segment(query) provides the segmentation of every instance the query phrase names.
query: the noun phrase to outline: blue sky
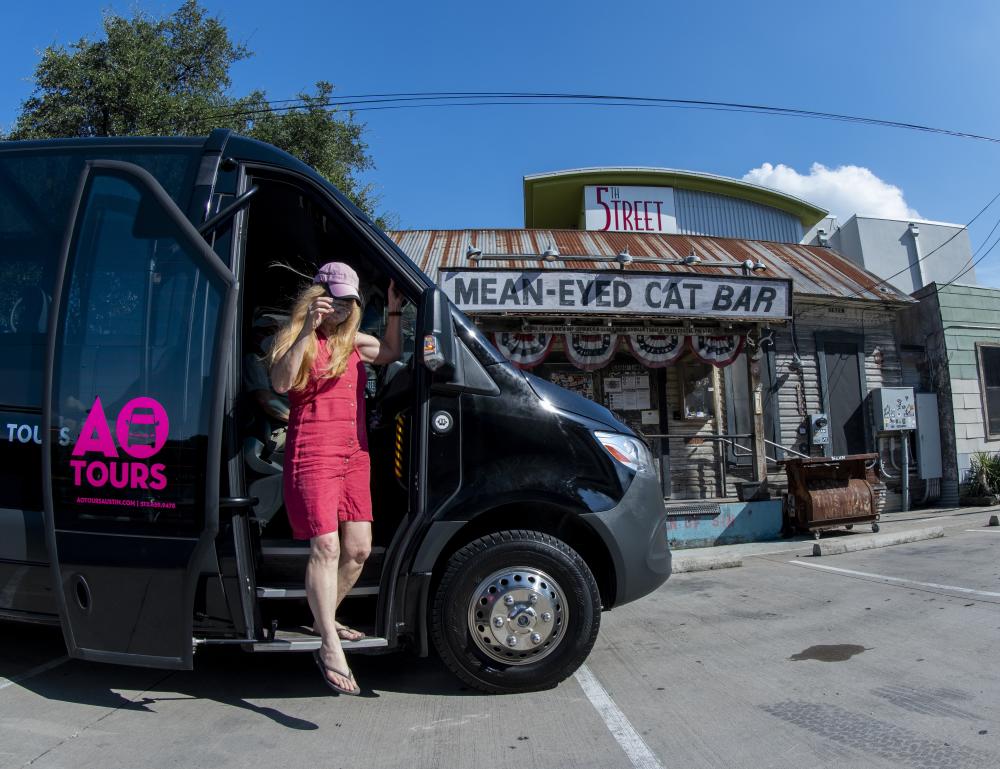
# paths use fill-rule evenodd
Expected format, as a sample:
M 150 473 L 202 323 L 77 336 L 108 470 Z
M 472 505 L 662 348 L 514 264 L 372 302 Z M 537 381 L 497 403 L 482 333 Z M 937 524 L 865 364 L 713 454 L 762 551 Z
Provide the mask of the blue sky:
M 947 3 L 920 0 L 815 4 L 796 2 L 651 2 L 643 5 L 604 2 L 383 2 L 353 3 L 202 0 L 256 55 L 233 68 L 234 94 L 262 87 L 272 99 L 289 98 L 321 78 L 335 83 L 339 94 L 414 91 L 528 91 L 583 92 L 744 102 L 876 117 L 1000 136 L 1000 56 L 995 40 L 1000 24 L 1000 3 L 983 0 Z M 367 176 L 381 194 L 382 208 L 395 214 L 401 228 L 523 225 L 522 176 L 543 171 L 599 165 L 645 165 L 697 170 L 739 178 L 765 163 L 782 164 L 807 177 L 814 164 L 864 167 L 876 176 L 874 194 L 835 176 L 833 193 L 821 183 L 816 194 L 834 196 L 827 207 L 867 206 L 893 184 L 909 207 L 926 219 L 965 223 L 1000 189 L 1000 145 L 907 131 L 813 120 L 691 110 L 537 106 L 390 110 L 359 113 L 377 168 Z M 129 13 L 135 2 L 39 1 L 8 6 L 0 38 L 0 124 L 8 126 L 31 89 L 30 78 L 41 47 L 99 34 L 102 8 Z M 1000 286 L 1000 246 L 977 269 L 982 282 Z M 974 249 L 1000 216 L 1000 201 L 970 230 Z M 169 14 L 179 3 L 142 0 L 137 5 L 153 15 Z M 802 182 L 809 191 L 815 176 Z

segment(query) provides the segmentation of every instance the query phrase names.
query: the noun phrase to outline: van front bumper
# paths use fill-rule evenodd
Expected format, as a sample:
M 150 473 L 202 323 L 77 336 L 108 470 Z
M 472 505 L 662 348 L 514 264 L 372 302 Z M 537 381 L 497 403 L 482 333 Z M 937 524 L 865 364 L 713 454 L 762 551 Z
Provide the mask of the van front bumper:
M 605 511 L 585 514 L 581 516 L 600 536 L 611 554 L 616 576 L 616 590 L 612 606 L 623 604 L 649 594 L 665 582 L 671 574 L 671 555 L 667 540 L 666 515 L 660 485 L 655 475 L 636 475 L 618 506 Z

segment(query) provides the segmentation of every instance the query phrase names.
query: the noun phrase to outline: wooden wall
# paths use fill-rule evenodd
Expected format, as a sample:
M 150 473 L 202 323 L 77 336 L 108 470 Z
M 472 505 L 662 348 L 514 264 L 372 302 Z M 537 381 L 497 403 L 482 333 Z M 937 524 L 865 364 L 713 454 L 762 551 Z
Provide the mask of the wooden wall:
M 861 336 L 864 340 L 864 369 L 868 390 L 883 386 L 899 386 L 902 381 L 902 369 L 897 341 L 894 334 L 894 314 L 890 311 L 860 303 L 846 307 L 844 302 L 832 305 L 809 302 L 797 296 L 794 346 L 791 325 L 776 328 L 774 337 L 775 377 L 773 391 L 764 395 L 778 400 L 779 441 L 783 446 L 817 456 L 822 456 L 822 449 L 808 447 L 808 436 L 798 431 L 806 427 L 809 414 L 823 411 L 818 354 L 816 332 L 842 332 Z M 700 445 L 687 444 L 676 437 L 706 435 L 715 432 L 726 432 L 725 403 L 717 427 L 715 420 L 695 421 L 677 419 L 681 400 L 679 367 L 675 366 L 667 369 L 667 397 L 671 454 L 672 500 L 717 497 L 717 465 L 714 445 L 707 441 Z M 735 498 L 737 482 L 750 479 L 751 467 L 728 465 L 726 496 Z M 769 480 L 774 494 L 784 490 L 785 472 L 777 465 L 769 464 Z M 801 370 L 791 372 L 788 367 L 796 347 L 802 362 Z M 776 449 L 768 446 L 768 456 L 776 457 Z M 744 365 L 742 359 L 733 365 Z

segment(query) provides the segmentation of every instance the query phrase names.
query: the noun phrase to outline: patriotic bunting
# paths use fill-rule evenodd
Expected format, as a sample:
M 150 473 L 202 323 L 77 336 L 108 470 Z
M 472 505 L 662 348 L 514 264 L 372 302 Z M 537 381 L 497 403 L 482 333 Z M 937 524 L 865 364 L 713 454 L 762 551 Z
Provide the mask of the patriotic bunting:
M 566 355 L 575 366 L 583 370 L 595 370 L 603 367 L 613 358 L 618 346 L 618 334 L 565 334 Z
M 555 335 L 546 333 L 508 332 L 497 332 L 493 335 L 496 346 L 505 357 L 519 369 L 532 369 L 546 359 L 551 349 Z
M 720 368 L 732 364 L 745 348 L 744 335 L 671 335 L 636 333 L 625 335 L 628 349 L 634 358 L 648 368 L 661 368 L 676 362 L 689 350 L 700 361 Z M 493 333 L 494 342 L 503 355 L 518 368 L 530 369 L 542 363 L 549 356 L 557 335 L 553 333 L 542 333 L 505 331 Z M 564 337 L 565 354 L 573 365 L 582 370 L 589 371 L 599 369 L 610 363 L 619 347 L 619 335 L 611 333 L 583 334 L 566 333 Z
M 742 335 L 713 336 L 707 335 L 694 335 L 689 337 L 690 347 L 695 356 L 703 362 L 720 368 L 733 363 L 743 350 L 745 340 Z
M 631 334 L 627 338 L 633 356 L 639 361 L 649 368 L 663 368 L 676 360 L 685 352 L 687 336 L 679 335 Z

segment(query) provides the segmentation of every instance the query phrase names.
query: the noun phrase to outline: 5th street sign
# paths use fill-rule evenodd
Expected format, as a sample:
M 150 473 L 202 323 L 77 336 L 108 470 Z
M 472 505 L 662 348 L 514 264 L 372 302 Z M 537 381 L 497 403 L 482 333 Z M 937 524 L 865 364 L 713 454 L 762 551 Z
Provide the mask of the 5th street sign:
M 790 280 L 696 274 L 553 270 L 549 271 L 469 270 L 442 268 L 439 274 L 439 284 L 452 301 L 463 311 L 475 313 L 496 312 L 511 312 L 614 315 L 651 315 L 707 318 L 711 317 L 735 320 L 783 320 L 791 316 L 792 285 Z

